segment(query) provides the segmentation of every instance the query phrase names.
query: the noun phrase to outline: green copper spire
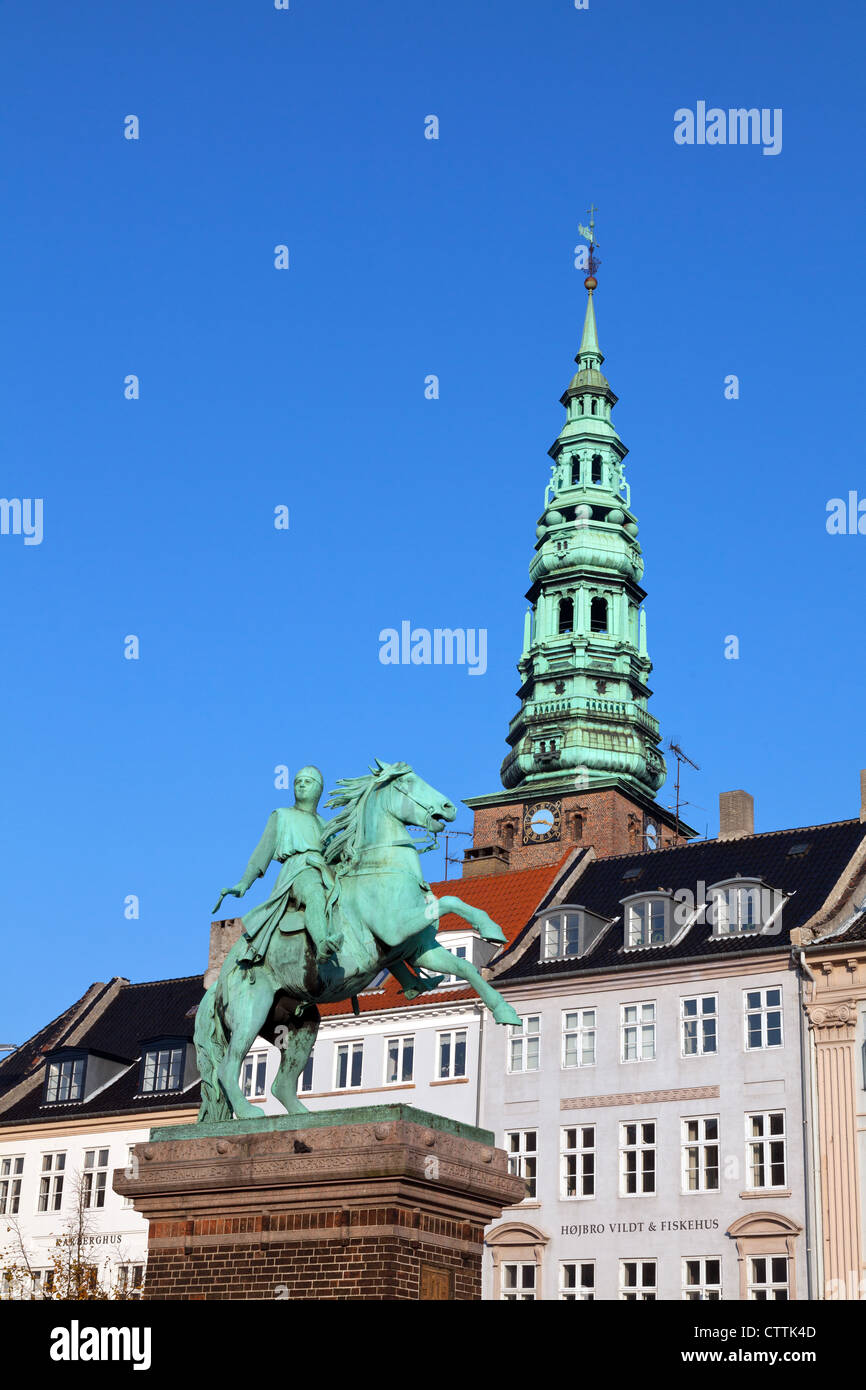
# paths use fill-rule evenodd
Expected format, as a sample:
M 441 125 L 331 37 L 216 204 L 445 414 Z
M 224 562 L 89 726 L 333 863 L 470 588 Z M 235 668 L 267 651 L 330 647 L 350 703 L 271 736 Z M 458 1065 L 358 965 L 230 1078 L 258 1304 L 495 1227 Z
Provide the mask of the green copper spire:
M 588 298 L 576 372 L 560 401 L 567 411 L 563 428 L 549 451 L 553 462 L 531 566 L 523 650 L 519 663 L 521 708 L 509 727 L 510 750 L 500 770 L 504 787 L 532 794 L 578 786 L 582 789 L 619 784 L 652 801 L 666 776 L 657 721 L 647 710 L 651 664 L 647 651 L 641 580 L 644 565 L 623 464 L 627 452 L 610 418 L 617 399 L 603 373 L 594 306 L 595 261 L 591 258 L 586 284 Z
M 599 347 L 595 314 L 593 300 L 593 289 L 589 289 L 582 338 L 578 354 L 575 360 L 581 367 L 600 366 L 604 360 Z

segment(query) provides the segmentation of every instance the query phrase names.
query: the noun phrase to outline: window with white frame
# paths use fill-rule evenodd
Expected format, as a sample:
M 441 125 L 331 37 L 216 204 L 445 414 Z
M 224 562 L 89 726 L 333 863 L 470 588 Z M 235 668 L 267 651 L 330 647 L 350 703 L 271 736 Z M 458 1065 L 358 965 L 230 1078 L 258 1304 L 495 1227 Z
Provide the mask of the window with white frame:
M 444 976 L 438 988 L 450 988 L 456 985 L 465 985 L 466 981 L 460 976 L 452 973 Z M 464 944 L 455 946 L 448 945 L 447 948 L 451 954 L 458 958 L 463 960 L 470 959 L 468 946 Z
M 58 1059 L 48 1063 L 45 1096 L 46 1103 L 70 1102 L 80 1100 L 83 1095 L 86 1057 L 80 1057 Z
M 66 1162 L 66 1152 L 55 1152 L 42 1155 L 38 1212 L 57 1211 L 61 1210 Z
M 705 1116 L 682 1120 L 682 1163 L 683 1193 L 718 1191 L 720 1175 L 719 1117 Z
M 681 1050 L 683 1057 L 716 1054 L 718 1045 L 718 997 L 714 995 L 702 995 L 680 999 L 681 1031 Z
M 782 988 L 774 987 L 760 990 L 748 990 L 744 992 L 745 1030 L 745 1050 L 758 1050 L 783 1046 L 782 999 Z
M 145 1267 L 143 1263 L 119 1264 L 117 1271 L 117 1277 L 118 1289 L 123 1293 L 136 1293 L 143 1287 Z
M 82 1200 L 85 1208 L 94 1209 L 104 1207 L 108 1172 L 109 1148 L 85 1150 L 82 1176 Z
M 545 918 L 542 933 L 542 959 L 556 959 L 580 955 L 583 916 L 581 912 L 570 911 L 557 913 Z
M 266 1097 L 267 1052 L 262 1050 L 250 1052 L 244 1060 L 241 1079 L 243 1095 L 248 1099 L 260 1099 Z
M 185 1047 L 178 1045 L 162 1045 L 146 1049 L 144 1056 L 141 1089 L 143 1093 L 156 1093 L 177 1090 L 181 1088 Z
M 338 1090 L 357 1088 L 362 1085 L 363 1040 L 337 1044 L 335 1051 L 335 1071 L 334 1088 Z
M 748 1281 L 747 1296 L 750 1301 L 786 1301 L 790 1298 L 789 1283 L 789 1258 L 783 1254 L 776 1256 L 751 1256 L 748 1262 Z
M 414 1035 L 410 1036 L 393 1037 L 386 1040 L 385 1051 L 385 1084 L 391 1085 L 412 1082 L 414 1065 Z
M 596 1065 L 597 1011 L 593 1008 L 564 1011 L 562 1016 L 563 1024 L 562 1067 L 567 1068 Z
M 654 1059 L 656 1054 L 656 1006 L 654 1001 L 644 1001 L 621 1006 L 621 1061 L 630 1062 Z
M 535 1200 L 537 1195 L 537 1169 L 538 1165 L 537 1130 L 505 1131 L 505 1148 L 508 1155 L 509 1172 L 524 1179 L 527 1185 L 527 1192 L 524 1200 Z
M 746 1114 L 746 1150 L 747 1188 L 754 1190 L 762 1190 L 786 1187 L 786 1143 L 784 1110 Z
M 762 924 L 762 885 L 760 881 L 752 881 L 713 885 L 706 891 L 709 904 L 709 918 L 715 935 L 739 935 L 759 931 Z
M 500 1289 L 500 1298 L 504 1301 L 536 1301 L 536 1264 L 532 1262 L 509 1262 L 501 1264 Z
M 669 936 L 668 928 L 670 903 L 668 897 L 646 897 L 627 904 L 627 930 L 626 943 L 629 948 L 642 948 L 666 944 Z
M 437 1079 L 451 1079 L 462 1078 L 467 1075 L 467 1031 L 462 1029 L 442 1031 L 437 1036 Z
M 31 1271 L 32 1293 L 37 1299 L 51 1293 L 53 1289 L 55 1272 L 54 1268 L 40 1269 Z
M 701 1257 L 697 1258 L 683 1258 L 682 1263 L 682 1297 L 684 1301 L 720 1301 L 722 1297 L 721 1272 L 721 1259 L 717 1257 Z
M 655 1260 L 620 1260 L 619 1265 L 620 1274 L 619 1285 L 619 1298 L 623 1301 L 655 1301 L 657 1296 L 657 1264 Z
M 299 1092 L 308 1093 L 312 1091 L 313 1083 L 314 1050 L 311 1050 L 299 1079 Z
M 595 1261 L 581 1261 L 579 1262 L 560 1262 L 559 1300 L 564 1301 L 595 1301 Z
M 593 1124 L 561 1128 L 561 1180 L 560 1195 L 563 1200 L 590 1198 L 595 1197 L 596 1151 L 596 1132 Z
M 508 1062 L 508 1070 L 513 1073 L 538 1070 L 540 1063 L 540 1015 L 522 1016 L 521 1026 L 511 1025 L 510 1032 Z
M 20 1199 L 24 1159 L 23 1155 L 3 1157 L 0 1161 L 0 1215 L 16 1215 L 20 1209 Z
M 638 1121 L 620 1123 L 620 1196 L 627 1196 L 653 1194 L 656 1190 L 656 1121 Z

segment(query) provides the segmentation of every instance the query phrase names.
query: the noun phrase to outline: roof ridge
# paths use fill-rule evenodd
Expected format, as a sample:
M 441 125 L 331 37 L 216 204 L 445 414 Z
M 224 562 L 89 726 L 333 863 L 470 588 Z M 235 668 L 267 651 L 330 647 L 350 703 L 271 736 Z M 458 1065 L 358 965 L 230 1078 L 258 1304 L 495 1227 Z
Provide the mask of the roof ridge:
M 203 980 L 204 972 L 197 972 L 197 973 L 181 977 L 170 977 L 147 981 L 132 982 L 128 981 L 122 988 L 124 989 L 147 988 L 163 984 L 184 982 L 188 980 Z
M 846 825 L 853 825 L 861 823 L 858 817 L 851 817 L 837 821 L 818 823 L 811 825 L 786 827 L 779 829 L 732 836 L 722 840 L 717 836 L 696 839 L 679 845 L 666 845 L 655 850 L 630 851 L 619 854 L 598 856 L 596 863 L 605 863 L 619 859 L 637 859 L 645 857 L 654 857 L 661 853 L 676 852 L 714 844 L 730 844 L 778 835 L 794 834 Z

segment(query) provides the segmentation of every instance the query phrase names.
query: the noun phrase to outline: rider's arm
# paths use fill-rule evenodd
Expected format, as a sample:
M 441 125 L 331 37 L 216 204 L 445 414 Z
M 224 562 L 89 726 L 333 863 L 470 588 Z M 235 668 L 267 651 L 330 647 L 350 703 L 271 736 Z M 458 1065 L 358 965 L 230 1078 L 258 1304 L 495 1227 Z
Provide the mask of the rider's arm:
M 245 892 L 257 878 L 264 875 L 272 860 L 276 849 L 277 825 L 277 811 L 271 813 L 260 841 L 252 855 L 240 882 Z

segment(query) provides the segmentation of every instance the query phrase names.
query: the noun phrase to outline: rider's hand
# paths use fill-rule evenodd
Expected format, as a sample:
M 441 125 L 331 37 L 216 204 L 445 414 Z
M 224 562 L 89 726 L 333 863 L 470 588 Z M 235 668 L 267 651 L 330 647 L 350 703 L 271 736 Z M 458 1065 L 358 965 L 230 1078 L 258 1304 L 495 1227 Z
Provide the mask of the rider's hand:
M 225 897 L 231 895 L 241 898 L 246 893 L 246 888 L 240 882 L 234 886 L 223 890 L 213 910 L 214 913 L 218 912 Z

